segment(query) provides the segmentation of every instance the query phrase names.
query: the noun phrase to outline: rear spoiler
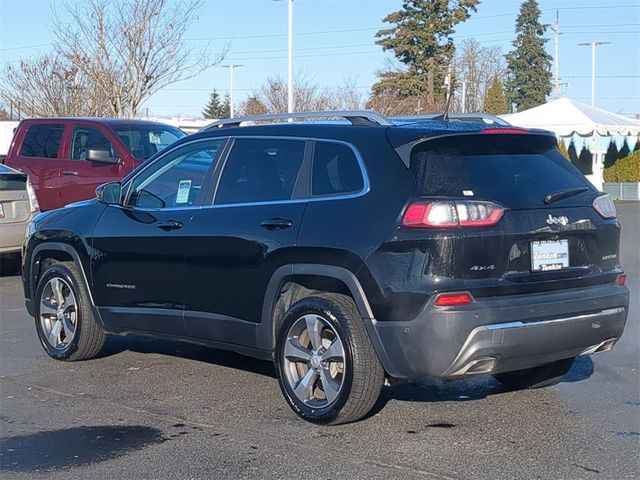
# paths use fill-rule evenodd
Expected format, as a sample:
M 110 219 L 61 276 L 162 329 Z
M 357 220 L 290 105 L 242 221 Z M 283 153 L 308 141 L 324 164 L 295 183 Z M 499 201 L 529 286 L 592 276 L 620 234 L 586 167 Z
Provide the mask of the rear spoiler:
M 552 138 L 554 143 L 557 142 L 555 134 L 549 131 L 538 129 L 526 129 L 515 127 L 487 127 L 487 128 L 473 131 L 453 132 L 440 131 L 431 136 L 423 136 L 414 140 L 394 147 L 397 153 L 400 157 L 407 168 L 409 168 L 411 152 L 416 145 L 432 140 L 450 137 L 461 137 L 473 135 L 525 135 L 530 136 Z

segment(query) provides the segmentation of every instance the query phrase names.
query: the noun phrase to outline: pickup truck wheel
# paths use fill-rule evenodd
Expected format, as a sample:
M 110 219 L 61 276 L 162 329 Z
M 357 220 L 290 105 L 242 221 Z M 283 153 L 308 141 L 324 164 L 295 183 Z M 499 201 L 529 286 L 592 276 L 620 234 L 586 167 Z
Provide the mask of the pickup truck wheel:
M 544 365 L 528 369 L 511 372 L 497 374 L 493 376 L 504 385 L 511 389 L 530 389 L 541 388 L 553 385 L 559 382 L 568 372 L 572 366 L 575 358 L 568 358 Z
M 357 309 L 352 299 L 344 295 L 328 293 L 302 299 L 292 306 L 285 316 L 277 338 L 276 353 L 276 368 L 281 389 L 291 408 L 302 418 L 315 423 L 335 425 L 359 420 L 371 410 L 379 396 L 384 380 L 384 372 L 368 337 Z
M 47 353 L 52 357 L 58 360 L 72 361 L 90 359 L 99 354 L 106 340 L 106 334 L 94 316 L 82 275 L 72 262 L 51 263 L 41 277 L 36 290 L 35 301 L 36 310 L 35 321 L 36 327 L 41 344 Z

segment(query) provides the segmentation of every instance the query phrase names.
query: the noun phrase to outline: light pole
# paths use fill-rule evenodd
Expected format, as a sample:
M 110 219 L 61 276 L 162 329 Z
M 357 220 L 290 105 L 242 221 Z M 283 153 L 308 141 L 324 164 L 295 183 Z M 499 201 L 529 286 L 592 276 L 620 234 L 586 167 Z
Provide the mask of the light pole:
M 288 89 L 287 96 L 288 113 L 293 113 L 295 108 L 294 101 L 293 57 L 293 0 L 286 0 L 288 4 Z M 277 2 L 282 0 L 273 0 Z
M 230 85 L 229 89 L 230 101 L 230 113 L 229 111 L 230 118 L 234 118 L 234 69 L 244 66 L 240 64 L 229 64 L 227 65 L 223 65 L 224 68 L 229 68 L 230 76 Z
M 596 62 L 596 46 L 609 44 L 612 42 L 606 41 L 607 42 L 599 41 L 591 41 L 593 42 L 580 43 L 577 45 L 582 46 L 591 46 L 592 52 L 592 65 L 591 84 L 592 82 L 591 89 L 591 106 L 594 107 L 595 105 L 595 76 L 596 66 L 595 68 Z

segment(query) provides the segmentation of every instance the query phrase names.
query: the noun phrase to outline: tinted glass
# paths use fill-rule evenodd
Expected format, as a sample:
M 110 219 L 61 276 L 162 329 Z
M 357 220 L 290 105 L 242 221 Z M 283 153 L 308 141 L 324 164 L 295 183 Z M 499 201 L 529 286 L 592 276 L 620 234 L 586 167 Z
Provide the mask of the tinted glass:
M 141 159 L 146 159 L 163 150 L 177 140 L 186 136 L 186 134 L 177 128 L 168 126 L 127 125 L 123 126 L 114 126 L 112 128 L 134 157 Z
M 64 125 L 33 125 L 28 127 L 20 152 L 20 156 L 31 157 L 52 158 L 50 159 L 58 158 L 58 152 L 62 135 L 64 131 Z
M 85 160 L 89 149 L 100 150 L 107 150 L 112 158 L 116 156 L 113 148 L 109 141 L 100 130 L 94 127 L 86 126 L 75 127 L 73 135 L 72 142 L 71 159 L 76 160 Z
M 195 205 L 201 201 L 206 185 L 207 174 L 213 166 L 218 152 L 225 140 L 206 141 L 190 145 L 186 145 L 170 153 L 144 170 L 142 174 L 135 178 L 127 203 L 131 206 L 143 208 L 164 208 L 187 207 Z
M 361 170 L 357 159 L 352 149 L 344 144 L 325 142 L 316 142 L 314 154 L 312 181 L 312 195 L 331 195 L 356 192 L 362 190 L 364 183 Z
M 226 163 L 221 179 L 215 203 L 222 204 L 287 200 L 291 199 L 294 188 L 304 157 L 305 141 L 270 139 L 240 139 L 235 140 L 234 146 Z
M 438 139 L 425 142 L 416 146 L 411 153 L 410 170 L 416 181 L 417 195 L 495 200 L 510 208 L 532 208 L 545 206 L 544 199 L 547 194 L 573 188 L 586 187 L 592 188 L 590 184 L 571 163 L 562 156 L 556 147 L 555 140 L 539 136 L 527 138 L 521 135 L 486 135 Z M 580 200 L 579 196 L 568 199 L 577 204 Z

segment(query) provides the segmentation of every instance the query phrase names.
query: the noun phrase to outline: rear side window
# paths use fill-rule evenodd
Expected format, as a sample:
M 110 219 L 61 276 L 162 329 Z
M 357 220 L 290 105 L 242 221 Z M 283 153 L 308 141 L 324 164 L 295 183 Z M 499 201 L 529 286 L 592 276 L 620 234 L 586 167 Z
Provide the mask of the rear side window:
M 64 125 L 47 124 L 43 125 L 31 125 L 28 129 L 25 135 L 20 152 L 20 156 L 29 157 L 36 157 L 53 159 L 58 158 L 58 152 L 61 140 L 64 130 Z
M 304 157 L 305 142 L 294 140 L 270 139 L 247 139 L 239 138 L 235 141 L 221 177 L 215 202 L 217 204 L 225 204 L 272 201 L 283 201 L 291 199 Z
M 469 135 L 426 141 L 414 147 L 411 155 L 410 170 L 416 182 L 417 195 L 428 196 L 492 200 L 511 208 L 535 208 L 544 206 L 544 199 L 547 194 L 578 187 L 592 187 L 582 174 L 558 152 L 554 139 L 541 136 L 505 135 Z M 580 204 L 579 196 L 566 200 L 573 204 Z
M 352 149 L 344 144 L 317 141 L 315 145 L 312 176 L 312 195 L 317 196 L 351 193 L 360 191 L 364 186 L 364 181 L 358 161 Z

